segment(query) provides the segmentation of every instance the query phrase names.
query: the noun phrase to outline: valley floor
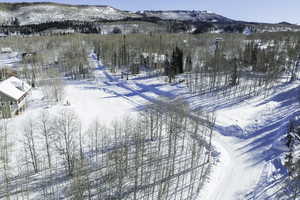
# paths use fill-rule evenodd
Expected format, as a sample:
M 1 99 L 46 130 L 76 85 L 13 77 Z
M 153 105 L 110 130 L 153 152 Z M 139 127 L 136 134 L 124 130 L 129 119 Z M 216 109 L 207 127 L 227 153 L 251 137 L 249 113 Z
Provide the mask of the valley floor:
M 260 96 L 241 100 L 222 99 L 215 96 L 196 96 L 190 93 L 183 84 L 167 84 L 163 78 L 138 76 L 130 77 L 128 81 L 120 78 L 120 76 L 110 74 L 108 70 L 103 67 L 98 67 L 95 72 L 97 80 L 89 81 L 67 81 L 66 98 L 70 103 L 70 108 L 74 109 L 82 121 L 82 126 L 86 129 L 95 118 L 107 125 L 116 119 L 121 119 L 128 114 L 134 115 L 147 104 L 157 102 L 159 98 L 172 99 L 180 98 L 190 103 L 191 108 L 195 110 L 200 109 L 214 111 L 217 117 L 216 126 L 213 138 L 213 144 L 215 148 L 213 155 L 214 159 L 211 174 L 200 195 L 198 200 L 225 200 L 248 199 L 279 199 L 281 195 L 281 183 L 285 173 L 282 161 L 283 152 L 286 150 L 283 144 L 283 135 L 286 131 L 289 119 L 299 112 L 298 97 L 300 90 L 300 82 L 279 86 L 272 91 L 272 95 L 266 98 Z M 36 89 L 33 94 L 29 109 L 22 115 L 10 121 L 19 127 L 28 116 L 34 117 L 37 112 L 46 109 L 53 113 L 65 107 L 64 105 L 48 105 L 43 103 L 41 92 Z M 16 147 L 21 146 L 16 140 Z

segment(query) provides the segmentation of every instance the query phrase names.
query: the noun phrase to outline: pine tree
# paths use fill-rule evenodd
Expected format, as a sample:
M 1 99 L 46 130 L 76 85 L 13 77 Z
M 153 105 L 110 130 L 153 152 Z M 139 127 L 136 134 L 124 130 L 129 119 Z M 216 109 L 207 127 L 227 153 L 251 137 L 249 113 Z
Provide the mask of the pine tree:
M 183 54 L 182 50 L 178 47 L 176 46 L 174 50 L 172 55 L 171 66 L 175 68 L 175 74 L 182 74 L 183 72 Z
M 190 53 L 186 58 L 185 69 L 186 72 L 191 72 L 192 70 L 192 61 Z
M 239 82 L 238 79 L 238 60 L 239 59 L 235 58 L 233 60 L 232 58 L 232 63 L 231 63 L 233 66 L 233 72 L 232 70 L 230 85 L 233 86 L 240 84 L 237 82 Z
M 285 157 L 286 161 L 285 164 L 286 166 L 289 170 L 289 176 L 292 176 L 293 172 L 294 165 L 293 161 L 294 145 L 294 136 L 293 138 L 292 133 L 294 130 L 294 126 L 293 122 L 290 122 L 288 129 L 287 138 L 287 143 L 286 143 L 289 150 L 289 151 Z

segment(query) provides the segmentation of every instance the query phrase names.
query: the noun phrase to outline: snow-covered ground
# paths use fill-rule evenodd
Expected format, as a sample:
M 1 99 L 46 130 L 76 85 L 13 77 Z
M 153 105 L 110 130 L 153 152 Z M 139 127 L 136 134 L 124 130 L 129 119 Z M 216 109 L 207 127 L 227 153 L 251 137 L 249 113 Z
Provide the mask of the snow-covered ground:
M 281 197 L 282 194 L 280 190 L 282 181 L 286 172 L 281 159 L 285 151 L 287 150 L 282 141 L 284 132 L 286 132 L 289 120 L 293 118 L 299 111 L 298 97 L 299 91 L 299 81 L 295 83 L 279 87 L 273 95 L 266 99 L 259 97 L 253 98 L 236 105 L 223 109 L 217 111 L 217 126 L 213 143 L 220 152 L 220 161 L 212 171 L 211 177 L 201 194 L 200 199 L 214 200 L 249 199 L 289 199 L 286 197 Z
M 7 67 L 15 67 L 16 63 L 19 63 L 21 60 L 21 56 L 16 52 L 13 52 L 9 53 L 0 53 L 0 68 Z
M 282 164 L 281 158 L 285 149 L 281 142 L 283 133 L 286 131 L 288 120 L 299 112 L 298 105 L 299 81 L 286 85 L 278 86 L 268 98 L 259 97 L 234 101 L 230 100 L 217 98 L 213 96 L 195 96 L 188 91 L 183 83 L 179 84 L 169 84 L 165 82 L 163 77 L 145 77 L 141 75 L 132 77 L 128 80 L 121 79 L 120 75 L 113 75 L 104 67 L 99 66 L 95 71 L 96 80 L 74 81 L 67 81 L 65 100 L 71 102 L 69 107 L 76 112 L 82 121 L 82 126 L 85 130 L 96 119 L 108 125 L 115 119 L 121 119 L 127 115 L 133 115 L 143 108 L 144 104 L 157 102 L 159 98 L 170 99 L 180 98 L 190 103 L 192 109 L 200 109 L 214 110 L 217 116 L 216 127 L 213 139 L 213 144 L 215 148 L 214 156 L 215 158 L 210 177 L 198 198 L 204 200 L 268 199 L 278 199 L 281 179 L 286 172 Z M 9 121 L 14 124 L 15 130 L 10 130 L 15 134 L 20 134 L 19 129 L 27 118 L 35 118 L 43 110 L 47 110 L 52 113 L 56 113 L 57 111 L 66 107 L 62 104 L 52 105 L 44 101 L 42 92 L 38 89 L 33 91 L 27 112 Z M 18 152 L 22 151 L 21 144 L 21 136 L 11 135 L 10 137 L 15 146 L 15 165 L 18 161 Z
M 281 141 L 282 137 L 286 130 L 288 121 L 299 112 L 297 95 L 300 91 L 299 86 L 300 82 L 295 83 L 278 87 L 273 91 L 273 95 L 268 98 L 259 97 L 253 98 L 234 104 L 224 104 L 222 107 L 220 104 L 213 107 L 217 116 L 217 125 L 213 141 L 216 150 L 220 152 L 219 161 L 212 170 L 211 177 L 200 196 L 200 199 L 214 200 L 257 199 L 269 199 L 281 194 L 275 192 L 281 187 L 280 183 L 281 177 L 286 173 L 281 160 L 282 154 L 286 149 Z M 200 107 L 205 110 L 205 104 L 200 104 L 203 100 L 203 97 L 195 97 L 189 93 L 183 85 L 177 84 L 170 85 L 164 82 L 162 78 L 130 78 L 129 81 L 121 80 L 119 76 L 113 76 L 107 71 L 100 69 L 97 73 L 96 87 L 93 85 L 87 88 L 81 84 L 75 87 L 72 84 L 69 88 L 70 94 L 74 94 L 74 90 L 78 90 L 78 97 L 70 97 L 72 104 L 78 102 L 77 106 L 74 105 L 75 109 L 82 115 L 84 112 L 93 113 L 94 108 L 97 104 L 95 99 L 96 95 L 103 96 L 99 103 L 99 114 L 98 118 L 105 120 L 112 120 L 117 117 L 131 113 L 142 108 L 145 103 L 155 103 L 158 98 L 166 98 L 171 99 L 182 98 L 189 102 L 196 109 Z M 204 98 L 212 107 L 221 100 L 209 96 Z M 83 108 L 82 106 L 85 102 L 89 102 Z M 91 121 L 89 118 L 83 120 Z

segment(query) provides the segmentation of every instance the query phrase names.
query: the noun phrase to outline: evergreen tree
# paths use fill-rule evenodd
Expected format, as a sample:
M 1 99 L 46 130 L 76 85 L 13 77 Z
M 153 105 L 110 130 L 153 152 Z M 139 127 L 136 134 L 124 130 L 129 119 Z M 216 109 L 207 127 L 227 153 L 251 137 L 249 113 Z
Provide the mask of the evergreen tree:
M 239 77 L 238 74 L 238 60 L 239 59 L 235 58 L 233 59 L 232 59 L 231 63 L 233 67 L 233 72 L 232 70 L 230 85 L 233 86 L 237 85 L 239 84 L 238 77 Z
M 172 57 L 171 63 L 171 67 L 174 67 L 175 69 L 175 75 L 178 74 L 184 73 L 183 72 L 183 54 L 182 50 L 178 47 L 176 46 L 173 52 Z
M 186 58 L 185 69 L 186 72 L 191 72 L 192 70 L 192 61 L 190 53 Z

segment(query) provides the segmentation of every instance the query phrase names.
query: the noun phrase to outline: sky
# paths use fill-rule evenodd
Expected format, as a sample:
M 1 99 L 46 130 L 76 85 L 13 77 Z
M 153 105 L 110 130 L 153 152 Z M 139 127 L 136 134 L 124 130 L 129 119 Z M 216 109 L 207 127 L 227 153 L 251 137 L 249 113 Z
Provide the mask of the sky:
M 232 19 L 248 21 L 277 23 L 284 21 L 300 24 L 300 0 L 52 0 L 54 2 L 72 4 L 80 4 L 103 5 L 109 5 L 119 9 L 132 11 L 143 10 L 208 10 Z M 23 2 L 31 2 L 50 1 L 50 0 L 20 0 Z M 7 1 L 0 0 L 0 2 L 21 2 L 14 0 L 5 0 Z

